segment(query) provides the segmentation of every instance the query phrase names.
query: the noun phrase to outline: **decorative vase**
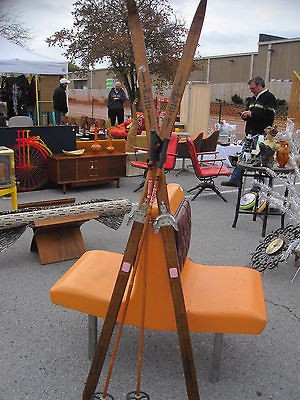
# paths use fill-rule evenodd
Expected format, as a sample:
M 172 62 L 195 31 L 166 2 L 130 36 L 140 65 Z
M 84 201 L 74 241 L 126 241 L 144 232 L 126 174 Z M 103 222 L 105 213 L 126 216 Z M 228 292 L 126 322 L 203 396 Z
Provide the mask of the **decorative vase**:
M 107 128 L 109 139 L 109 146 L 105 149 L 109 152 L 114 152 L 115 150 L 115 149 L 112 144 L 111 129 L 111 123 L 110 119 L 108 119 L 107 124 Z
M 94 137 L 94 141 L 91 147 L 91 149 L 93 152 L 97 152 L 101 151 L 101 146 L 98 142 L 98 134 L 99 130 L 98 126 L 95 126 L 94 135 L 95 135 Z
M 284 168 L 289 160 L 289 142 L 285 141 L 280 141 L 280 147 L 277 152 L 277 158 L 278 164 L 280 168 Z

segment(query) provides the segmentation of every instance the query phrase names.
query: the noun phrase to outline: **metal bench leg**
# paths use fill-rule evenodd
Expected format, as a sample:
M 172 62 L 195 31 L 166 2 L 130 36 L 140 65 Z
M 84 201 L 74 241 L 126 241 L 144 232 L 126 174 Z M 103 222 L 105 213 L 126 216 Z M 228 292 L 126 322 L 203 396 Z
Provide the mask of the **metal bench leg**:
M 88 355 L 90 360 L 92 360 L 94 356 L 97 343 L 97 317 L 89 315 L 88 316 Z
M 211 382 L 214 383 L 218 382 L 219 378 L 219 374 L 221 358 L 222 351 L 223 337 L 223 333 L 216 333 L 214 337 L 214 344 L 213 357 L 211 374 L 210 379 Z

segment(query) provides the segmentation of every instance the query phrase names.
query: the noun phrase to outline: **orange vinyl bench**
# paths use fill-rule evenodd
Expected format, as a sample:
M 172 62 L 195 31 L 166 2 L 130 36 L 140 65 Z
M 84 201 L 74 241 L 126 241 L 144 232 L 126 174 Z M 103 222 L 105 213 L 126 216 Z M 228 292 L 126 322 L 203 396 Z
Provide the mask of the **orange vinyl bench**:
M 228 266 L 209 266 L 198 264 L 186 257 L 189 246 L 191 230 L 191 213 L 189 201 L 184 198 L 184 194 L 180 186 L 176 184 L 169 184 L 168 189 L 171 211 L 178 223 L 179 230 L 176 236 L 178 256 L 181 273 L 181 279 L 190 331 L 215 333 L 211 381 L 218 381 L 223 337 L 223 333 L 238 334 L 261 334 L 267 322 L 267 317 L 262 282 L 259 272 L 246 267 Z M 50 296 L 53 303 L 88 314 L 89 318 L 89 357 L 93 356 L 97 339 L 97 317 L 105 318 L 106 313 L 122 258 L 122 254 L 99 250 L 92 250 L 84 253 L 50 290 Z M 150 228 L 149 239 L 150 251 L 148 261 L 147 296 L 145 319 L 145 328 L 159 330 L 176 331 L 176 326 L 161 233 L 156 234 Z M 126 324 L 138 327 L 140 322 L 142 291 L 142 270 L 138 268 L 125 321 Z M 156 219 L 158 209 L 154 207 L 151 219 Z M 142 249 L 140 263 L 144 262 L 145 254 Z

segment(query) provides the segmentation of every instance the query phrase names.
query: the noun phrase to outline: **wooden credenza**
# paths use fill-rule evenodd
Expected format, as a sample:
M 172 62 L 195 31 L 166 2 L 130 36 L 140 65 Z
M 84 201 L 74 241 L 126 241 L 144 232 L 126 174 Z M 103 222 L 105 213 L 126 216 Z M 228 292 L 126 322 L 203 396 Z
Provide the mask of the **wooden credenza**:
M 49 169 L 48 173 L 50 181 L 59 185 L 63 185 L 63 191 L 65 194 L 67 185 L 88 185 L 107 182 L 115 180 L 117 181 L 117 187 L 119 187 L 119 178 L 126 176 L 126 153 L 116 151 L 112 153 L 101 151 L 99 153 L 87 152 L 79 156 L 69 156 L 62 154 L 58 154 L 52 155 L 49 159 Z

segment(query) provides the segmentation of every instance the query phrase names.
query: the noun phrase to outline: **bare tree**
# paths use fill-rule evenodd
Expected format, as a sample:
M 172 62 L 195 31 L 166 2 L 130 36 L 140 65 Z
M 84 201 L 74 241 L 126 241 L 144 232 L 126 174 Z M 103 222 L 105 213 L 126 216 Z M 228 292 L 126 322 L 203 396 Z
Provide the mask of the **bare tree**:
M 24 26 L 16 14 L 11 12 L 10 13 L 0 10 L 0 35 L 6 38 L 19 45 L 25 46 L 30 38 L 30 34 L 28 29 L 24 27 Z
M 49 46 L 58 46 L 65 49 L 65 55 L 71 62 L 75 62 L 85 69 L 98 62 L 106 61 L 116 77 L 123 82 L 127 90 L 131 102 L 138 96 L 137 77 L 128 27 L 128 18 L 124 0 L 83 0 L 74 2 L 73 21 L 73 29 L 63 29 L 55 33 L 46 40 Z M 181 55 L 187 32 L 183 21 L 178 19 L 167 0 L 139 0 L 138 4 L 140 16 L 143 24 L 145 41 L 149 65 L 152 74 L 162 81 L 172 81 Z

